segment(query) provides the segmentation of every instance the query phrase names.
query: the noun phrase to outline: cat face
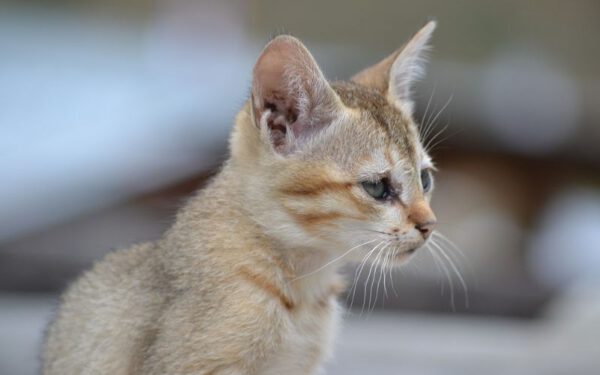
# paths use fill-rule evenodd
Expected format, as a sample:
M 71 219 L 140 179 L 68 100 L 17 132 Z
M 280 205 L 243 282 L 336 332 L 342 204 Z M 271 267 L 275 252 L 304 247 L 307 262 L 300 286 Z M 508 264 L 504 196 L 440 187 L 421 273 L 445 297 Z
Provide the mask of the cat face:
M 378 64 L 359 73 L 349 82 L 328 83 L 311 55 L 299 41 L 288 36 L 277 37 L 267 46 L 259 58 L 255 68 L 251 103 L 246 114 L 254 128 L 234 133 L 232 148 L 234 158 L 253 159 L 252 164 L 261 170 L 249 188 L 252 197 L 261 196 L 252 215 L 274 236 L 286 244 L 332 251 L 356 248 L 346 259 L 360 259 L 367 251 L 384 249 L 389 260 L 402 261 L 424 244 L 431 233 L 436 220 L 429 203 L 433 187 L 433 162 L 421 143 L 417 126 L 412 118 L 413 105 L 410 99 L 410 85 L 421 73 L 422 55 L 435 24 L 430 22 L 404 47 Z M 240 137 L 255 138 L 253 142 L 235 140 Z M 241 150 L 238 141 L 254 151 Z

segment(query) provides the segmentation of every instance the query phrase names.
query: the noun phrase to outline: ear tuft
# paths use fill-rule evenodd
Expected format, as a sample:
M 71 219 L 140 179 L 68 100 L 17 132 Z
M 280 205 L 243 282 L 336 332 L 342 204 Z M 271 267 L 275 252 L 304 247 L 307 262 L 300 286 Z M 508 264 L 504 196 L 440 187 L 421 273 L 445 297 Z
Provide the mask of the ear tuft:
M 340 104 L 339 99 L 320 70 L 311 54 L 298 39 L 287 35 L 282 35 L 273 39 L 265 48 L 258 59 L 253 72 L 252 99 L 253 118 L 258 128 L 267 127 L 270 135 L 270 140 L 276 151 L 283 153 L 291 152 L 298 147 L 297 143 L 327 125 L 335 116 Z
M 389 85 L 388 98 L 393 101 L 402 103 L 403 102 L 409 106 L 409 111 L 412 112 L 413 104 L 411 98 L 411 92 L 414 82 L 423 77 L 425 71 L 426 55 L 430 48 L 428 43 L 436 26 L 436 21 L 430 21 L 404 46 L 392 65 L 389 77 Z
M 436 21 L 430 21 L 414 35 L 406 45 L 377 64 L 362 71 L 353 77 L 352 80 L 360 84 L 377 89 L 383 93 L 394 104 L 412 113 L 413 105 L 411 98 L 411 90 L 414 82 L 422 77 L 425 71 L 426 54 L 430 49 L 428 43 L 436 27 Z

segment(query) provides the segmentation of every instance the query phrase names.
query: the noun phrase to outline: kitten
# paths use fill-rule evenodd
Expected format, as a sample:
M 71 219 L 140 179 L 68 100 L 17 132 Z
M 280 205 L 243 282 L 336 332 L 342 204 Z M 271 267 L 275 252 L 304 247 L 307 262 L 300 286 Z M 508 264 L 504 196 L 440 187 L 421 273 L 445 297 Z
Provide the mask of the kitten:
M 343 264 L 366 257 L 400 264 L 425 243 L 436 221 L 428 202 L 433 187 L 432 162 L 422 145 L 412 113 L 411 85 L 422 73 L 423 55 L 436 24 L 430 21 L 405 46 L 381 62 L 355 75 L 350 82 L 327 82 L 312 56 L 299 40 L 289 36 L 278 36 L 264 48 L 254 68 L 251 97 L 237 116 L 230 142 L 231 156 L 215 179 L 181 209 L 172 228 L 158 242 L 141 244 L 110 254 L 86 273 L 65 292 L 55 320 L 48 329 L 43 355 L 43 373 L 49 375 L 91 374 L 315 374 L 329 354 L 340 311 L 335 298 L 345 287 L 337 271 Z

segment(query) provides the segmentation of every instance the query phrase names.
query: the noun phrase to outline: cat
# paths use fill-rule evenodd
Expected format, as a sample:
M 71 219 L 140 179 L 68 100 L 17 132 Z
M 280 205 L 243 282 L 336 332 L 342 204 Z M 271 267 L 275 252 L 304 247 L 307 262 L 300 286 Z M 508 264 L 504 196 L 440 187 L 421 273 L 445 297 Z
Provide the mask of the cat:
M 422 144 L 413 113 L 411 86 L 423 73 L 424 58 L 436 22 L 428 22 L 404 47 L 346 82 L 328 82 L 309 51 L 297 38 L 281 34 L 266 45 L 254 66 L 251 95 L 236 118 L 229 145 L 231 155 L 215 178 L 180 210 L 172 227 L 158 240 L 111 253 L 69 287 L 45 336 L 42 370 L 45 375 L 96 374 L 203 374 L 224 375 L 253 374 L 314 374 L 320 371 L 323 361 L 329 357 L 341 309 L 335 299 L 346 287 L 339 268 L 349 262 L 364 260 L 401 264 L 426 243 L 437 220 L 429 204 L 433 186 L 433 163 Z

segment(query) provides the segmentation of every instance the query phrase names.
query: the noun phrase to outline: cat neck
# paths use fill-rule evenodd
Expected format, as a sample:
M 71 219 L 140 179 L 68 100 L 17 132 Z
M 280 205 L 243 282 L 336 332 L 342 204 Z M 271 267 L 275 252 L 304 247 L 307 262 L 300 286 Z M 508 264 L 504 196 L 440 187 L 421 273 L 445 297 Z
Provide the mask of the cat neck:
M 339 271 L 339 265 L 334 263 L 329 264 L 333 258 L 324 252 L 313 249 L 306 248 L 302 249 L 285 249 L 284 251 L 290 262 L 294 265 L 295 277 L 290 281 L 296 295 L 300 298 L 311 302 L 321 304 L 332 296 L 336 296 L 342 293 L 345 288 L 345 283 Z
M 342 290 L 342 284 L 336 264 L 324 266 L 333 258 L 329 252 L 313 247 L 286 244 L 275 237 L 269 229 L 255 219 L 252 210 L 257 209 L 248 201 L 245 190 L 251 182 L 231 164 L 226 163 L 222 171 L 181 210 L 174 225 L 165 236 L 165 247 L 176 250 L 179 255 L 168 260 L 174 269 L 173 275 L 191 275 L 212 266 L 233 268 L 243 266 L 250 270 L 254 270 L 278 285 L 295 304 L 319 303 Z

